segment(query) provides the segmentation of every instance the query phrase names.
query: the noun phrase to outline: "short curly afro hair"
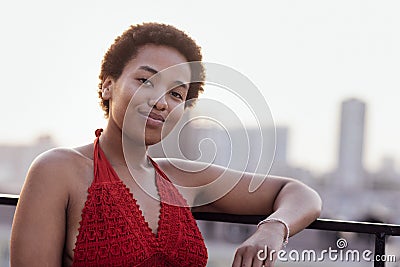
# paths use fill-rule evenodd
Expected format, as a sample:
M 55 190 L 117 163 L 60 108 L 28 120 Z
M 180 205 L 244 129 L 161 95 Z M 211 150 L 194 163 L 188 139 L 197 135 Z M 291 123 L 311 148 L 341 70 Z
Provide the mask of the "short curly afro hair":
M 158 23 L 145 23 L 141 24 L 133 25 L 120 36 L 116 38 L 114 42 L 104 56 L 101 67 L 101 71 L 99 76 L 100 80 L 98 87 L 98 94 L 100 99 L 100 105 L 105 113 L 107 119 L 109 115 L 109 100 L 102 99 L 102 86 L 107 77 L 111 77 L 116 80 L 119 78 L 128 62 L 135 57 L 139 48 L 147 44 L 151 44 L 167 46 L 175 49 L 181 53 L 189 62 L 201 62 L 202 58 L 201 49 L 192 38 L 182 31 L 170 25 Z M 189 88 L 186 100 L 194 100 L 185 102 L 185 108 L 193 105 L 198 97 L 200 93 L 204 91 L 204 86 L 205 72 L 203 64 L 191 64 L 192 81 Z

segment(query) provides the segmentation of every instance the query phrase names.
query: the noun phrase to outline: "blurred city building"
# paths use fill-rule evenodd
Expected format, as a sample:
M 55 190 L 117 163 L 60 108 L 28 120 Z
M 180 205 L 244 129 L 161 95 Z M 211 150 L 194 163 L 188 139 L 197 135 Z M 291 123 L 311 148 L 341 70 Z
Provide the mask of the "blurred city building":
M 10 145 L 4 144 L 0 146 L 0 192 L 5 193 L 19 194 L 26 176 L 28 169 L 35 157 L 45 151 L 55 147 L 56 145 L 51 136 L 47 135 L 42 135 L 35 140 L 32 144 Z
M 369 186 L 366 184 L 368 183 L 363 163 L 364 153 L 365 119 L 366 105 L 363 101 L 353 98 L 343 101 L 341 104 L 340 131 L 337 164 L 337 168 L 335 172 L 335 178 L 333 181 L 334 185 L 344 190 L 358 190 Z
M 363 220 L 366 218 L 379 217 L 383 221 L 400 223 L 400 214 L 389 212 L 392 210 L 400 210 L 400 204 L 396 199 L 398 195 L 396 191 L 400 190 L 400 174 L 396 171 L 394 160 L 389 158 L 385 158 L 379 171 L 368 170 L 365 166 L 363 162 L 365 146 L 364 141 L 366 133 L 365 131 L 366 111 L 367 108 L 366 103 L 359 99 L 353 98 L 344 100 L 341 104 L 340 121 L 340 132 L 338 146 L 337 165 L 336 169 L 323 175 L 324 181 L 323 185 L 317 188 L 322 197 L 324 202 L 324 206 L 323 215 L 332 218 L 354 220 Z

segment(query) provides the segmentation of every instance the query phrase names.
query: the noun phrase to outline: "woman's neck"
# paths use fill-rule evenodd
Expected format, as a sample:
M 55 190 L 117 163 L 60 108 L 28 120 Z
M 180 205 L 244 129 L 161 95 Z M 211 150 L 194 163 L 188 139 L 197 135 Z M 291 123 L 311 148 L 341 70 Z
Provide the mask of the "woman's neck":
M 116 166 L 128 166 L 137 170 L 146 169 L 151 165 L 148 160 L 147 151 L 147 147 L 143 143 L 139 144 L 125 136 L 123 138 L 121 129 L 117 127 L 113 127 L 109 123 L 106 128 L 103 132 L 100 137 L 100 145 L 103 151 L 107 157 L 111 165 Z

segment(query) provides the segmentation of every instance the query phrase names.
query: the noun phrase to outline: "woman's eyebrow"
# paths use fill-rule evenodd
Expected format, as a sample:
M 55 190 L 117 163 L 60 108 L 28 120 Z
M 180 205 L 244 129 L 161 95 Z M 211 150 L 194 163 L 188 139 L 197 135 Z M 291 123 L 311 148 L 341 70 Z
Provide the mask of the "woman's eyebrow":
M 154 74 L 157 74 L 158 72 L 158 71 L 149 66 L 144 65 L 146 66 L 141 66 L 138 68 L 149 72 L 150 72 Z
M 142 65 L 144 66 L 140 66 L 138 69 L 144 70 L 153 73 L 151 74 L 155 74 L 159 73 L 158 71 L 151 67 L 146 65 Z M 182 86 L 186 89 L 190 88 L 189 87 L 189 82 L 183 82 L 178 80 L 173 83 L 177 86 Z
M 178 80 L 174 82 L 175 86 L 176 87 L 180 87 L 180 86 L 186 89 L 190 88 L 189 87 L 189 82 L 183 82 Z

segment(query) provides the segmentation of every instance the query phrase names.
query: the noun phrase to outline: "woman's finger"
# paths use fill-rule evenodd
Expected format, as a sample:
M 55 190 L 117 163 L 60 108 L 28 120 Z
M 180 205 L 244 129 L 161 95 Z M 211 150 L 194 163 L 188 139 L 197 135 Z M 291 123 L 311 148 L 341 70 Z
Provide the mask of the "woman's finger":
M 240 253 L 239 254 L 239 250 L 237 250 L 235 254 L 234 259 L 232 265 L 232 267 L 241 267 L 242 257 Z

